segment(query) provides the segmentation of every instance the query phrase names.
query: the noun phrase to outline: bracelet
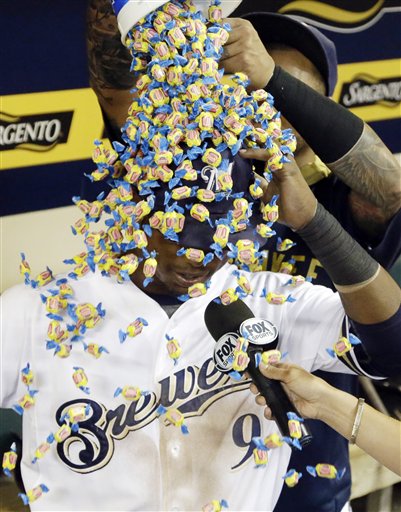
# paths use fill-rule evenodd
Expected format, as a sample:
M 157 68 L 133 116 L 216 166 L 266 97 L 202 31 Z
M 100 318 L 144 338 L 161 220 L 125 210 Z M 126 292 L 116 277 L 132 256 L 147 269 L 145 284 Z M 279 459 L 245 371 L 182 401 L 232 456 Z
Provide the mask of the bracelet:
M 365 403 L 365 399 L 363 398 L 359 398 L 358 401 L 357 409 L 353 425 L 350 439 L 349 443 L 351 444 L 355 444 L 357 436 L 359 431 L 360 425 Z

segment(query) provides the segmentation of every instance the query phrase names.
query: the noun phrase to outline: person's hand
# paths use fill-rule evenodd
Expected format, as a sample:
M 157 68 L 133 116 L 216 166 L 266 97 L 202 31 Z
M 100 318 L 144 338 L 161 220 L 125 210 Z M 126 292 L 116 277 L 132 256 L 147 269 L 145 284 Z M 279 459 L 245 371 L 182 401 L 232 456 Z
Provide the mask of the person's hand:
M 223 54 L 220 62 L 226 73 L 232 73 L 241 72 L 246 74 L 250 81 L 249 90 L 255 90 L 260 89 L 265 87 L 269 81 L 273 73 L 275 65 L 273 60 L 267 51 L 251 23 L 247 20 L 239 18 L 227 18 L 222 21 L 229 23 L 232 29 L 230 33 L 229 38 L 223 49 Z
M 293 158 L 290 163 L 286 163 L 281 170 L 273 172 L 273 179 L 269 184 L 263 179 L 261 185 L 264 192 L 263 200 L 266 205 L 273 195 L 279 194 L 279 217 L 278 222 L 287 225 L 294 230 L 298 230 L 304 227 L 311 221 L 314 216 L 316 211 L 317 201 L 302 175 Z M 247 158 L 266 161 L 268 157 L 268 152 L 263 149 L 241 149 L 240 154 L 243 158 Z
M 277 380 L 282 382 L 287 393 L 301 415 L 307 418 L 319 418 L 319 412 L 329 391 L 329 386 L 321 379 L 312 375 L 301 367 L 292 364 L 278 363 L 277 364 L 265 366 L 262 363 L 258 368 L 264 376 L 270 379 Z M 255 400 L 258 405 L 266 406 L 264 414 L 267 419 L 272 419 L 272 414 L 270 409 L 266 403 L 265 398 L 259 394 L 257 387 L 251 383 L 251 391 L 257 395 Z

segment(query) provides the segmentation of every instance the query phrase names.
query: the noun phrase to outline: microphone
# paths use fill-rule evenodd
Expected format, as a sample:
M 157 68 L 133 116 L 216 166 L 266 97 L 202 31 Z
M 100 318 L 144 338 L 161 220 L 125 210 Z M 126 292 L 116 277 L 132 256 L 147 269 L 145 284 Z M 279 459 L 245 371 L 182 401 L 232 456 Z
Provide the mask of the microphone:
M 271 409 L 273 417 L 283 437 L 288 437 L 294 441 L 290 434 L 289 417 L 287 413 L 293 413 L 302 420 L 301 416 L 283 388 L 282 383 L 263 376 L 256 364 L 255 359 L 256 353 L 276 348 L 278 339 L 278 329 L 274 324 L 265 319 L 255 318 L 253 312 L 240 298 L 228 305 L 211 301 L 206 308 L 204 316 L 206 327 L 216 342 L 214 353 L 214 361 L 217 368 L 224 373 L 232 372 L 232 356 L 235 345 L 239 337 L 245 337 L 249 343 L 247 351 L 250 361 L 246 370 Z M 304 422 L 299 421 L 301 432 L 298 441 L 302 447 L 308 445 L 312 439 L 312 435 Z

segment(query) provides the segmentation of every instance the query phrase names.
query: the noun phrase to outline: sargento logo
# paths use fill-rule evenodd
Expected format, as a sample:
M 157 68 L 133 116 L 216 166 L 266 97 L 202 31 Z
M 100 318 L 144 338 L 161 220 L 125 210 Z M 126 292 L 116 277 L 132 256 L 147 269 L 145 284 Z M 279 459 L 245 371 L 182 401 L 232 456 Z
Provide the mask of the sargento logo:
M 391 107 L 397 105 L 401 100 L 401 77 L 385 78 L 378 80 L 369 75 L 363 74 L 359 74 L 351 81 L 343 82 L 339 98 L 339 102 L 343 105 L 349 108 L 377 104 L 382 104 Z
M 39 152 L 48 151 L 58 144 L 67 143 L 73 115 L 73 111 L 68 111 L 64 112 L 60 112 L 41 114 L 37 114 L 22 116 L 14 116 L 0 111 L 0 150 L 11 150 L 16 148 Z

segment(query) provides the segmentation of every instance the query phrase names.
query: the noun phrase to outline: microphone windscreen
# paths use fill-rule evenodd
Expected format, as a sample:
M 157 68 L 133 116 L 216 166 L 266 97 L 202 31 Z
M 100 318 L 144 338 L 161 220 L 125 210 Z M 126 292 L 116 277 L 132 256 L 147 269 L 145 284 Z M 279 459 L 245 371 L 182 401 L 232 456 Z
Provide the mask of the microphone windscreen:
M 204 316 L 206 326 L 210 333 L 217 342 L 225 333 L 234 332 L 238 331 L 241 324 L 246 320 L 254 317 L 252 310 L 240 299 L 237 300 L 227 305 L 211 301 L 206 308 Z

